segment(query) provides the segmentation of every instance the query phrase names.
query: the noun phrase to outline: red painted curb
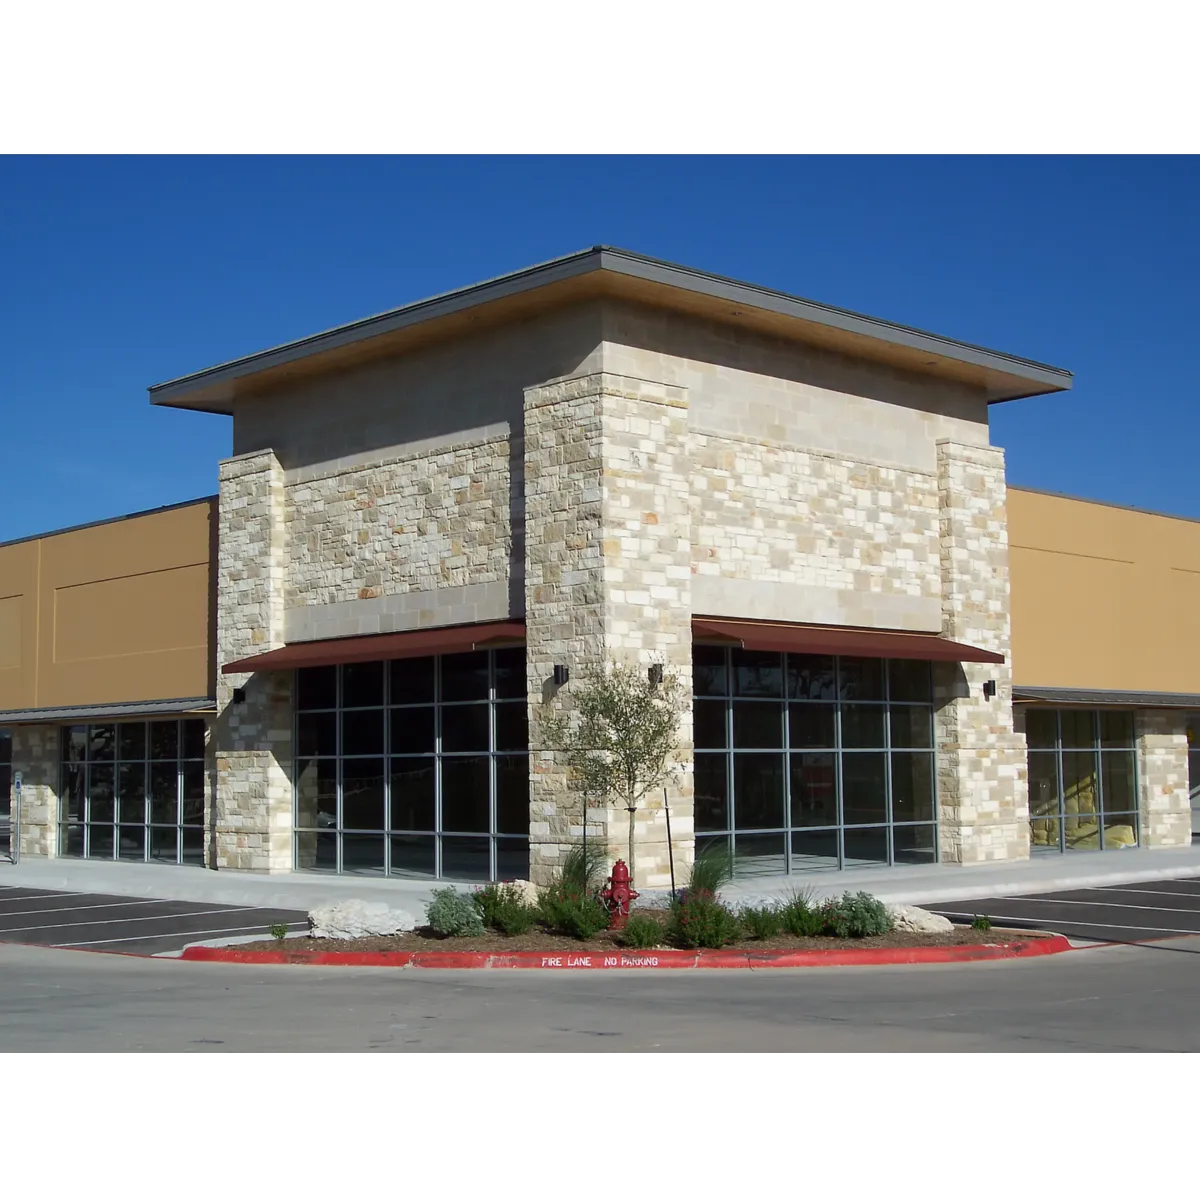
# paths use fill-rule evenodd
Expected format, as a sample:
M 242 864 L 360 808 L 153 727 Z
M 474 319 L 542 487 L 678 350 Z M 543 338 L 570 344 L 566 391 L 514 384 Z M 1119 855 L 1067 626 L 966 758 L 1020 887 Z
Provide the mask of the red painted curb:
M 328 966 L 365 966 L 464 969 L 665 969 L 790 968 L 835 966 L 900 965 L 965 962 L 1040 956 L 1070 950 L 1068 939 L 1056 934 L 1007 943 L 889 949 L 864 948 L 808 952 L 703 950 L 619 951 L 615 953 L 515 951 L 507 954 L 483 952 L 427 951 L 404 952 L 272 951 L 251 951 L 228 947 L 189 947 L 180 956 L 187 961 Z

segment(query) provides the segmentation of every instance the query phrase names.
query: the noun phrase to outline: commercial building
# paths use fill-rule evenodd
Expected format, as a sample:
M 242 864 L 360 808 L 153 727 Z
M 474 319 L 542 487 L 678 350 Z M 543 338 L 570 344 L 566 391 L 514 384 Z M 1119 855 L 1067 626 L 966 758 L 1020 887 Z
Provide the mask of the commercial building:
M 665 665 L 693 696 L 681 726 L 679 777 L 668 793 L 676 866 L 708 844 L 729 846 L 740 873 L 774 874 L 879 863 L 982 863 L 1060 852 L 1189 843 L 1189 734 L 1200 711 L 1200 652 L 1195 635 L 1200 523 L 1006 488 L 1003 452 L 989 443 L 988 406 L 1069 389 L 1069 372 L 608 248 L 597 248 L 151 388 L 152 403 L 231 416 L 235 454 L 219 466 L 219 497 L 0 547 L 0 753 L 22 777 L 21 853 L 199 863 L 226 870 L 323 871 L 468 879 L 547 876 L 586 819 L 559 760 L 541 742 L 539 713 L 568 699 L 573 681 L 610 660 Z M 668 880 L 667 813 L 657 799 L 637 816 L 639 886 Z M 621 845 L 625 815 L 598 806 L 587 813 L 588 833 Z

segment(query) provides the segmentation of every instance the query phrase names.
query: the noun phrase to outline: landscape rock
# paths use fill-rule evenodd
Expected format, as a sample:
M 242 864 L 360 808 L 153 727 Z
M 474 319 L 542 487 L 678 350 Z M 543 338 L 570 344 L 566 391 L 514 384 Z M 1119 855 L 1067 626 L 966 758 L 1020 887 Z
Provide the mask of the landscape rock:
M 893 918 L 895 931 L 931 934 L 947 933 L 953 931 L 953 923 L 946 918 L 915 906 L 889 904 L 888 908 Z
M 536 905 L 538 901 L 538 887 L 529 880 L 523 879 L 517 879 L 509 881 L 505 881 L 504 886 L 518 889 L 523 900 L 530 905 Z
M 347 900 L 313 909 L 308 915 L 312 937 L 348 940 L 364 937 L 384 936 L 416 929 L 417 921 L 413 914 L 404 909 L 392 908 L 385 903 L 356 900 Z

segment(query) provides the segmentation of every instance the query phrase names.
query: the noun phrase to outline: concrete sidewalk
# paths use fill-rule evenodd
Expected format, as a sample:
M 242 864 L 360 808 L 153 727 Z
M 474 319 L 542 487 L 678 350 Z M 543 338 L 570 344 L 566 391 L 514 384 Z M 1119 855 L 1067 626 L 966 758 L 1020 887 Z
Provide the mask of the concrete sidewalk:
M 866 868 L 740 879 L 727 889 L 724 896 L 734 904 L 769 901 L 797 890 L 809 891 L 818 899 L 848 891 L 865 890 L 888 902 L 938 904 L 974 899 L 1194 876 L 1200 876 L 1200 844 L 1184 849 L 1132 849 L 1045 856 L 1025 862 L 963 867 L 950 865 Z M 413 880 L 310 874 L 263 875 L 178 866 L 57 859 L 39 860 L 24 859 L 17 867 L 0 861 L 0 885 L 57 890 L 302 910 L 351 898 L 386 902 L 421 914 L 435 887 L 448 886 L 446 881 Z M 664 904 L 668 896 L 665 889 L 644 890 L 643 903 Z

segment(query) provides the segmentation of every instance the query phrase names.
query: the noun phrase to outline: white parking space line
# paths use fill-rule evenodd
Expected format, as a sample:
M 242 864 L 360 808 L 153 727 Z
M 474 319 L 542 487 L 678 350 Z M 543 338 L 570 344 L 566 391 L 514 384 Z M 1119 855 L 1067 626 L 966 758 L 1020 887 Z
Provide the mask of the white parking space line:
M 1162 889 L 1139 888 L 1131 886 L 1111 886 L 1102 888 L 1081 888 L 1072 890 L 1104 892 L 1112 892 L 1131 893 L 1164 896 L 1178 896 L 1200 901 L 1200 891 L 1192 892 L 1184 892 Z
M 28 894 L 8 897 L 0 897 L 0 904 L 12 904 L 26 902 L 42 901 L 57 896 L 69 897 L 74 896 L 81 896 L 103 895 L 99 893 L 83 893 L 79 894 L 63 893 L 48 893 L 35 891 Z
M 1068 905 L 1082 906 L 1090 908 L 1099 907 L 1114 907 L 1139 911 L 1158 911 L 1178 913 L 1192 913 L 1200 917 L 1200 911 L 1180 908 L 1098 901 L 1022 897 L 1015 896 L 1006 898 L 1005 903 Z
M 60 943 L 55 948 L 73 948 L 117 944 L 142 940 L 164 940 L 177 935 L 161 934 L 151 934 L 132 937 L 70 943 Z M 264 927 L 260 924 L 252 926 L 219 929 L 204 931 L 187 931 L 176 936 L 191 940 L 211 934 L 234 934 L 260 930 Z M 307 922 L 290 922 L 289 927 L 307 927 Z M 263 941 L 268 939 L 270 933 L 265 933 Z
M 153 900 L 119 901 L 102 904 L 70 906 L 58 906 L 50 908 L 41 908 L 0 912 L 0 921 L 12 916 L 16 916 L 55 912 L 72 912 L 103 908 L 122 907 L 131 907 L 137 905 L 168 904 L 172 901 L 155 899 Z
M 10 928 L 0 930 L 0 935 L 16 932 L 37 931 L 108 924 L 124 924 L 149 921 L 178 920 L 199 915 L 236 914 L 241 912 L 264 911 L 271 911 L 259 905 L 242 909 L 233 909 L 225 908 L 192 912 L 184 914 L 166 914 L 155 916 L 90 921 L 86 920 L 57 924 Z M 156 936 L 172 936 L 168 933 Z
M 1200 936 L 1200 929 L 1181 929 L 1162 927 L 1134 926 L 1083 921 L 1065 920 L 1052 923 L 1077 928 L 1118 929 L 1131 930 L 1142 933 L 1152 933 L 1157 932 Z M 1032 919 L 1027 916 L 1019 916 L 1012 914 L 998 914 L 988 913 L 988 919 L 994 924 L 1008 920 L 1030 923 Z M 931 910 L 948 917 L 953 916 L 971 918 L 979 915 L 978 910 L 974 912 L 955 912 L 948 910 Z

